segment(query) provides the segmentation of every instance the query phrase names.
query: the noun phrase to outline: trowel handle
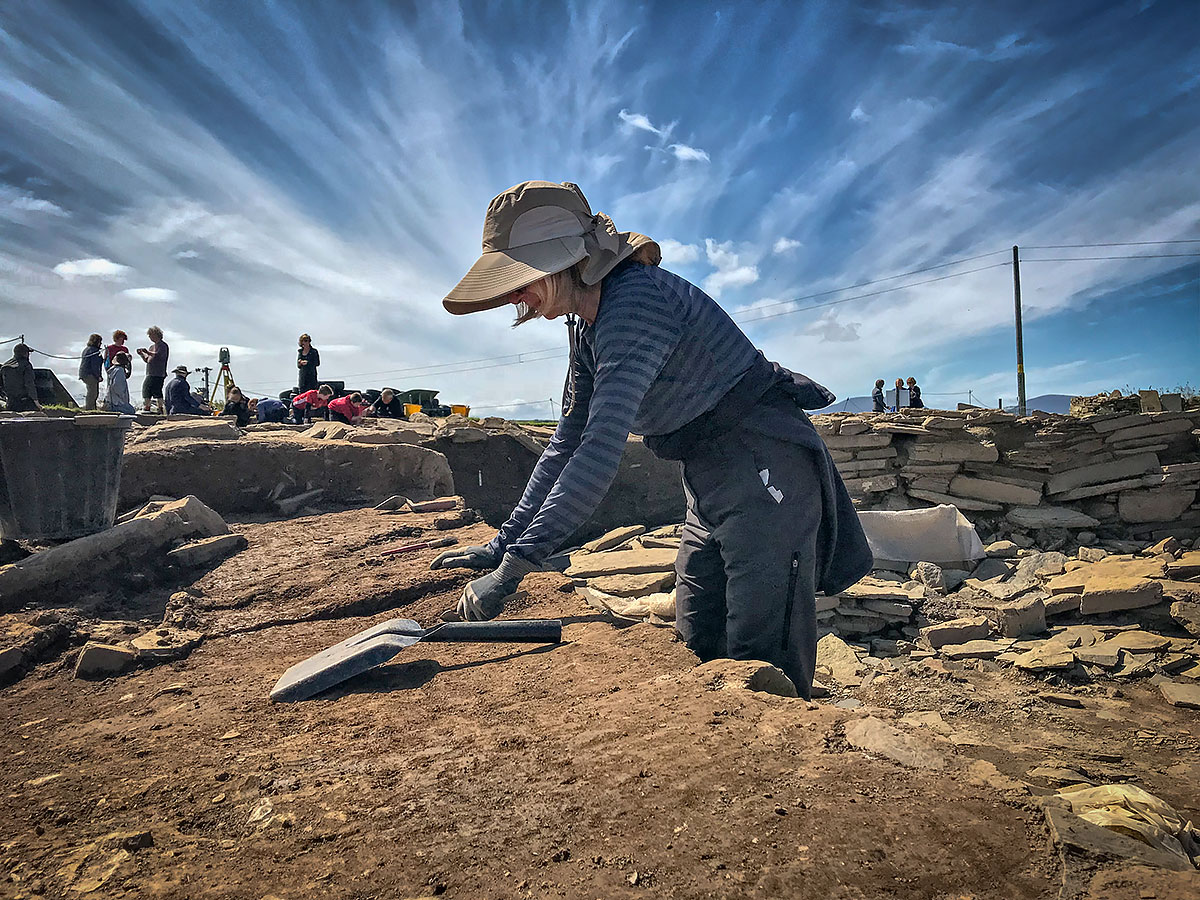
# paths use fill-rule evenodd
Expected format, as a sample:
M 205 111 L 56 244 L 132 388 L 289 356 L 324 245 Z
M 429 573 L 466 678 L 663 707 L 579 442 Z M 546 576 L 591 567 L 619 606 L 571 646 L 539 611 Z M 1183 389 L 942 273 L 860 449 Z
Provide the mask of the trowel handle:
M 422 641 L 559 643 L 562 639 L 562 622 L 558 620 L 527 619 L 523 620 L 505 620 L 482 622 L 454 622 L 442 624 L 429 629 Z

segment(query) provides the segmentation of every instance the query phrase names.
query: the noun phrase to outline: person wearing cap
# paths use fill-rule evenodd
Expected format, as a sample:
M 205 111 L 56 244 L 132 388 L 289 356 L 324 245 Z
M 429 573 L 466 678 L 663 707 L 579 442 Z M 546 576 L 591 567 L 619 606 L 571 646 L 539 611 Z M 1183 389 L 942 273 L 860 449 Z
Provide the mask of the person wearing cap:
M 31 348 L 23 343 L 17 343 L 13 348 L 13 357 L 0 367 L 0 387 L 5 397 L 7 410 L 11 412 L 25 412 L 40 411 L 42 407 L 38 399 L 34 369 L 30 360 Z
M 210 406 L 202 401 L 192 393 L 190 385 L 187 379 L 190 371 L 185 365 L 179 365 L 172 370 L 175 377 L 168 382 L 165 389 L 165 405 L 167 414 L 178 414 L 209 415 L 212 411 Z
M 810 696 L 816 651 L 815 591 L 836 594 L 869 572 L 872 559 L 851 501 L 825 447 L 803 410 L 826 407 L 836 398 L 819 384 L 767 361 L 718 304 L 695 285 L 660 267 L 660 247 L 646 235 L 618 231 L 607 214 L 593 213 L 577 185 L 532 181 L 513 186 L 493 199 L 485 216 L 482 255 L 442 302 L 454 315 L 516 305 L 518 324 L 534 318 L 567 318 L 570 352 L 562 416 L 513 513 L 487 545 L 448 550 L 432 562 L 433 568 L 460 567 L 492 570 L 466 585 L 456 615 L 469 620 L 494 618 L 525 574 L 537 570 L 586 521 L 612 484 L 630 432 L 639 433 L 659 457 L 682 461 L 687 510 L 676 567 L 677 632 L 701 660 L 726 657 L 769 661 L 790 675 L 802 697 Z

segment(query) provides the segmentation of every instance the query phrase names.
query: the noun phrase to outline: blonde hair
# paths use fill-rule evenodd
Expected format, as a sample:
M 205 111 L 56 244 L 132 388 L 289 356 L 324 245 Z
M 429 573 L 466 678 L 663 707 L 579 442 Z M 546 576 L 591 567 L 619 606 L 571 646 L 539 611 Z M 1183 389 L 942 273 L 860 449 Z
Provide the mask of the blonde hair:
M 154 340 L 161 340 L 163 337 L 163 331 L 157 326 L 151 326 L 147 331 L 147 336 Z
M 574 298 L 585 295 L 589 292 L 599 292 L 600 285 L 589 286 L 584 283 L 582 277 L 583 266 L 587 263 L 585 259 L 561 271 L 544 277 L 527 286 L 543 294 L 543 301 L 552 301 L 562 297 Z M 517 304 L 517 316 L 513 323 L 513 328 L 533 319 L 540 317 L 541 313 L 523 302 Z

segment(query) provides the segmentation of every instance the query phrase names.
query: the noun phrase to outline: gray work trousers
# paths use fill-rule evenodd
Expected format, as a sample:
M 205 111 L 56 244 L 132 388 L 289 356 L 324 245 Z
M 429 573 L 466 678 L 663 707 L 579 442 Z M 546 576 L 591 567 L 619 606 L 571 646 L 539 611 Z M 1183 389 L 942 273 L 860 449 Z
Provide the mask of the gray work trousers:
M 762 660 L 776 665 L 790 677 L 801 697 L 810 698 L 815 667 L 817 634 L 815 603 L 818 551 L 822 544 L 823 505 L 820 472 L 812 449 L 739 429 L 692 450 L 684 460 L 684 482 L 687 510 L 676 567 L 676 628 L 684 643 L 704 661 L 717 658 Z

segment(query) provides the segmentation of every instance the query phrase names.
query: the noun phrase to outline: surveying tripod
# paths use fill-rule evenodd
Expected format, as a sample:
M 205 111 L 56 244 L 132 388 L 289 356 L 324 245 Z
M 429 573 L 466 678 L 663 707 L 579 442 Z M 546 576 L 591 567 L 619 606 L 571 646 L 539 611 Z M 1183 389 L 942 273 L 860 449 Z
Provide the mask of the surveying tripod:
M 222 392 L 223 396 L 222 405 L 228 402 L 229 391 L 235 384 L 230 367 L 230 351 L 226 346 L 219 349 L 220 368 L 215 379 L 209 401 L 214 407 L 218 390 Z

